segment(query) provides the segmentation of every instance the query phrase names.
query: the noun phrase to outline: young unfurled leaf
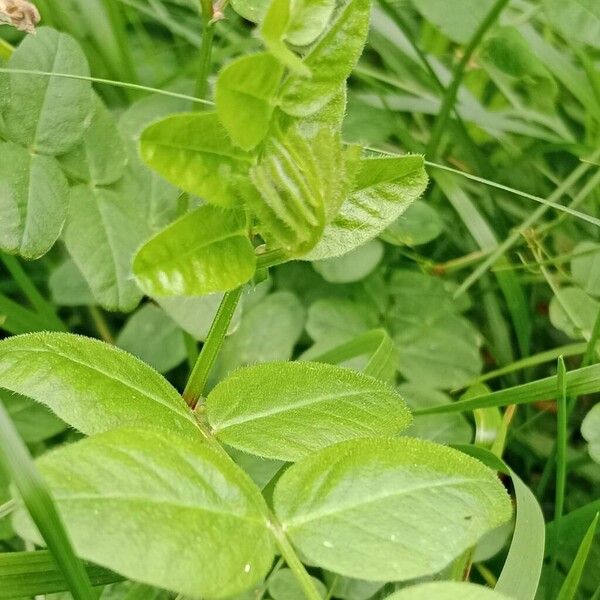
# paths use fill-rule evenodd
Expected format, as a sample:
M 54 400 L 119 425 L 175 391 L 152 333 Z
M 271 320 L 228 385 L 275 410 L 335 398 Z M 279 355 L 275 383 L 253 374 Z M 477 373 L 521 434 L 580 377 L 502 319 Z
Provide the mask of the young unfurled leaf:
M 67 181 L 55 158 L 29 152 L 25 147 L 10 142 L 0 143 L 0 249 L 12 254 L 17 253 L 26 258 L 31 259 L 39 258 L 51 248 L 59 236 L 67 215 L 69 189 Z
M 304 63 L 313 75 L 309 80 L 300 75 L 292 74 L 282 88 L 281 107 L 287 113 L 294 116 L 307 116 L 319 110 L 338 92 L 341 84 L 348 78 L 358 59 L 365 43 L 369 25 L 369 17 L 371 6 L 371 0 L 349 0 L 325 33 L 304 59 Z
M 400 216 L 408 206 L 422 194 L 426 187 L 428 179 L 424 169 L 422 156 L 402 156 L 362 159 L 354 184 L 354 190 L 343 203 L 335 219 L 325 228 L 322 238 L 314 249 L 303 257 L 306 260 L 318 260 L 342 255 L 375 237 Z
M 82 142 L 68 153 L 60 157 L 61 165 L 68 175 L 80 181 L 91 183 L 95 185 L 108 185 L 114 183 L 123 175 L 127 161 L 127 153 L 114 120 L 110 112 L 96 94 L 94 100 L 94 111 L 90 125 L 84 134 Z
M 144 244 L 134 258 L 133 271 L 140 286 L 150 296 L 191 296 L 231 290 L 245 283 L 253 276 L 257 264 L 253 247 L 247 236 L 246 216 L 243 212 L 204 205 L 176 221 Z
M 291 256 L 302 255 L 311 249 L 320 239 L 324 226 L 336 213 L 347 189 L 346 156 L 342 151 L 337 133 L 326 126 L 322 127 L 311 136 L 305 136 L 299 127 L 293 126 L 284 132 L 280 132 L 269 140 L 261 161 L 250 172 L 252 185 L 246 184 L 243 188 L 245 200 L 259 218 L 258 227 L 262 234 L 273 246 L 282 248 Z
M 169 181 L 183 190 L 201 197 L 208 202 L 225 207 L 231 207 L 239 203 L 235 185 L 237 176 L 246 174 L 251 164 L 251 157 L 241 149 L 233 145 L 218 118 L 217 113 L 206 112 L 204 113 L 182 114 L 168 117 L 149 126 L 141 135 L 141 154 L 144 161 Z
M 131 266 L 132 257 L 139 246 L 150 233 L 145 217 L 146 209 L 135 198 L 120 192 L 119 188 L 88 187 L 84 184 L 71 189 L 71 201 L 68 219 L 64 234 L 64 240 L 70 255 L 83 275 L 98 303 L 109 310 L 131 311 L 140 301 L 142 294 L 132 277 Z
M 304 459 L 287 470 L 277 484 L 274 494 L 275 512 L 289 538 L 309 563 L 344 575 L 377 581 L 407 580 L 436 573 L 469 548 L 486 532 L 507 521 L 512 511 L 509 497 L 494 472 L 476 460 L 450 448 L 429 442 L 408 438 L 377 438 L 347 441 L 327 448 Z
M 395 434 L 409 426 L 411 416 L 403 400 L 392 388 L 378 380 L 355 371 L 332 365 L 304 362 L 259 364 L 236 371 L 215 387 L 208 397 L 206 407 L 208 421 L 218 439 L 238 449 L 269 458 L 293 461 L 337 442 L 355 438 Z
M 260 34 L 267 48 L 273 56 L 283 65 L 300 76 L 305 78 L 311 76 L 311 71 L 303 62 L 298 55 L 291 51 L 286 45 L 284 41 L 284 37 L 291 23 L 293 0 L 271 0 L 269 8 L 263 19 L 260 29 Z
M 274 556 L 273 546 L 267 524 L 267 508 L 258 489 L 238 466 L 211 446 L 164 433 L 135 429 L 120 429 L 89 438 L 47 454 L 36 463 L 49 487 L 79 556 L 111 569 L 129 578 L 194 597 L 220 598 L 240 592 L 261 580 L 270 567 Z M 24 538 L 40 543 L 39 536 L 24 511 L 19 509 L 14 521 L 17 530 Z
M 274 108 L 274 97 L 283 74 L 283 68 L 271 54 L 261 53 L 240 58 L 225 67 L 218 76 L 216 87 L 217 114 L 220 120 L 233 142 L 245 150 L 250 150 L 263 140 L 268 131 Z
M 480 585 L 464 582 L 442 581 L 444 582 L 432 582 L 424 583 L 406 588 L 385 598 L 385 600 L 431 600 L 435 598 L 435 600 L 512 600 L 508 596 Z
M 7 136 L 9 140 L 22 144 L 44 154 L 56 155 L 68 151 L 80 141 L 89 123 L 93 106 L 92 89 L 89 81 L 59 77 L 36 76 L 13 73 L 9 75 L 10 93 L 4 112 Z M 28 36 L 13 53 L 7 65 L 13 69 L 34 70 L 82 76 L 89 76 L 89 70 L 85 56 L 77 43 L 68 35 L 42 26 L 36 36 Z
M 174 434 L 183 433 L 200 436 L 193 417 L 179 394 L 169 383 L 151 368 L 129 354 L 110 345 L 82 336 L 58 333 L 40 333 L 12 337 L 0 342 L 0 386 L 33 399 L 48 407 L 63 420 L 83 433 L 89 435 L 128 425 L 139 427 L 170 429 Z

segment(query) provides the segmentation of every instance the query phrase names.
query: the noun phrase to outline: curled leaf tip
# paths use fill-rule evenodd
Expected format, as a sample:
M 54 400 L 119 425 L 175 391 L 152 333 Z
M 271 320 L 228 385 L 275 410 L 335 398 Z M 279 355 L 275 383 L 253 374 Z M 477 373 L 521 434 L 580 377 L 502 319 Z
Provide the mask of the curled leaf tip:
M 34 4 L 26 0 L 0 0 L 0 24 L 7 24 L 16 27 L 18 30 L 33 34 L 37 33 L 35 28 L 41 18 L 39 11 Z

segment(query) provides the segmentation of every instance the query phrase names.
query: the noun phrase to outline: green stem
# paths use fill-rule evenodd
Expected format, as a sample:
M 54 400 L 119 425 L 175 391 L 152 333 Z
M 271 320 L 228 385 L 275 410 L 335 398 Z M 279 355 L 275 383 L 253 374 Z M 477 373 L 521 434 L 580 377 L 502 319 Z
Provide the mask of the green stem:
M 99 336 L 105 342 L 111 344 L 115 343 L 114 337 L 107 322 L 102 313 L 98 308 L 94 306 L 90 306 L 89 311 Z
M 184 391 L 183 396 L 189 406 L 194 408 L 202 395 L 211 371 L 226 334 L 242 293 L 242 285 L 238 288 L 225 294 L 218 309 L 204 344 L 192 371 Z
M 439 113 L 434 125 L 430 140 L 428 145 L 426 154 L 432 159 L 436 157 L 448 119 L 453 110 L 458 90 L 462 82 L 466 67 L 486 32 L 491 27 L 510 0 L 497 0 L 478 27 L 468 44 L 461 59 L 457 65 L 454 71 L 452 80 L 445 93 Z
M 47 323 L 49 329 L 61 331 L 68 331 L 63 322 L 59 319 L 53 306 L 43 297 L 17 259 L 13 256 L 1 253 L 0 257 L 6 268 L 25 296 L 36 310 L 44 319 Z
M 270 526 L 280 552 L 304 593 L 305 597 L 309 600 L 322 600 L 321 595 L 315 587 L 312 580 L 281 527 L 274 517 L 271 517 Z
M 564 500 L 567 472 L 567 428 L 568 422 L 566 370 L 563 358 L 559 356 L 557 374 L 558 393 L 557 404 L 557 430 L 556 453 L 556 482 L 554 519 L 555 527 L 552 542 L 552 563 L 550 583 L 550 597 L 554 597 L 553 592 L 556 585 L 556 576 L 560 531 L 560 526 L 564 508 Z
M 212 23 L 213 13 L 212 0 L 200 0 L 200 7 L 202 15 L 202 22 L 203 30 L 199 58 L 199 63 L 196 87 L 196 97 L 202 99 L 206 96 L 208 85 L 208 80 L 211 63 L 212 49 L 214 37 L 214 24 Z M 199 110 L 198 106 L 194 107 Z

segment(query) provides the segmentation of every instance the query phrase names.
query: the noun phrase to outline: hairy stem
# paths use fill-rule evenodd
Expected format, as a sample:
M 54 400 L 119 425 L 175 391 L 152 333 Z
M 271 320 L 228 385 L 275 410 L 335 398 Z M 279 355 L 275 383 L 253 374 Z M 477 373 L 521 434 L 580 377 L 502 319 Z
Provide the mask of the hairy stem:
M 208 78 L 210 70 L 212 51 L 214 36 L 214 25 L 212 21 L 213 15 L 213 8 L 211 0 L 200 0 L 200 5 L 203 28 L 199 58 L 197 79 L 195 92 L 197 98 L 203 99 L 206 94 L 208 86 Z M 196 111 L 200 109 L 200 106 L 195 106 Z
M 192 371 L 184 391 L 183 396 L 189 406 L 194 408 L 202 395 L 215 360 L 220 349 L 241 296 L 242 292 L 242 286 L 225 294 L 218 309 L 204 344 Z
M 426 154 L 432 159 L 436 157 L 448 120 L 453 110 L 458 90 L 462 82 L 465 70 L 475 50 L 476 50 L 488 29 L 492 26 L 504 8 L 510 0 L 497 0 L 478 27 L 465 49 L 462 57 L 454 71 L 452 80 L 445 93 L 439 113 L 434 125 L 430 140 L 428 145 Z

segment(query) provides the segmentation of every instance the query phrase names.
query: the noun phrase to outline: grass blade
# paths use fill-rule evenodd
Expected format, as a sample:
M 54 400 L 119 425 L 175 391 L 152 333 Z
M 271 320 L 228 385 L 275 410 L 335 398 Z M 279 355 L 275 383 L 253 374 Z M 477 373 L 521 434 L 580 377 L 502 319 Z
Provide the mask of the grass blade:
M 587 531 L 578 549 L 577 554 L 558 595 L 556 600 L 573 600 L 576 596 L 583 571 L 591 548 L 599 518 L 600 513 L 596 513 L 595 517 Z
M 440 414 L 452 412 L 460 412 L 471 411 L 476 409 L 497 406 L 507 406 L 511 404 L 526 404 L 546 400 L 556 399 L 558 395 L 558 378 L 556 375 L 521 385 L 459 401 L 415 411 L 415 416 L 426 414 Z M 600 365 L 597 364 L 568 372 L 565 377 L 566 391 L 569 396 L 595 393 L 600 391 Z
M 16 598 L 36 596 L 43 594 L 65 592 L 69 590 L 69 586 L 62 572 L 57 566 L 51 552 L 44 550 L 33 552 L 13 552 L 0 554 L 0 600 L 12 600 Z M 93 586 L 105 585 L 121 581 L 122 577 L 110 571 L 95 565 L 86 565 L 86 572 Z
M 35 466 L 25 445 L 19 436 L 3 404 L 0 402 L 0 462 L 19 491 L 25 505 L 60 569 L 74 597 L 79 600 L 95 600 L 96 596 L 84 567 L 75 554 L 64 526 L 48 491 Z

